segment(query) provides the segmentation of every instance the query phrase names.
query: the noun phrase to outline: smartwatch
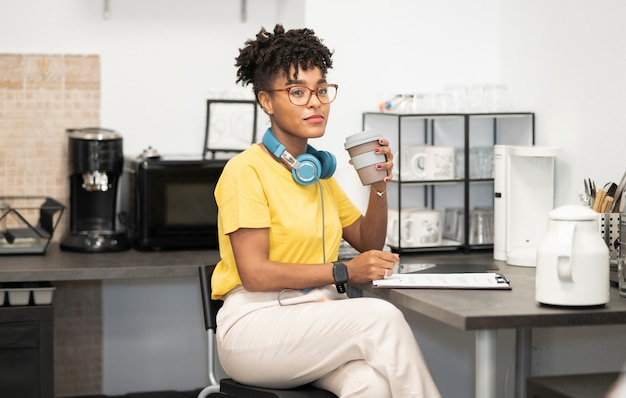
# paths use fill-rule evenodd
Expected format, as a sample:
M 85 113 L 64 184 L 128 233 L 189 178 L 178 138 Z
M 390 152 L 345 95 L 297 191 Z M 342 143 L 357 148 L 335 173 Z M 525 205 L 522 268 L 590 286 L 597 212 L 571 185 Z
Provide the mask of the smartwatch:
M 347 267 L 344 263 L 337 261 L 332 262 L 333 266 L 333 276 L 336 288 L 338 293 L 346 293 L 346 288 L 345 283 L 347 283 L 349 278 L 348 273 Z

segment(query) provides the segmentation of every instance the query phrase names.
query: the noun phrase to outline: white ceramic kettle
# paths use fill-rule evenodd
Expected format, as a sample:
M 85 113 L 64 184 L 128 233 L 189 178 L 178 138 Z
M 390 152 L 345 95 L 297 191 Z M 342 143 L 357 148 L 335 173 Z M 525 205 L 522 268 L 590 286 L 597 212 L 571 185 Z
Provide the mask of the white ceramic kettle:
M 587 207 L 580 205 L 567 205 L 555 209 L 550 212 L 547 232 L 537 249 L 536 274 L 536 300 L 543 304 L 563 306 L 600 306 L 608 303 L 610 286 L 609 271 L 609 250 L 601 236 L 599 229 L 599 214 Z

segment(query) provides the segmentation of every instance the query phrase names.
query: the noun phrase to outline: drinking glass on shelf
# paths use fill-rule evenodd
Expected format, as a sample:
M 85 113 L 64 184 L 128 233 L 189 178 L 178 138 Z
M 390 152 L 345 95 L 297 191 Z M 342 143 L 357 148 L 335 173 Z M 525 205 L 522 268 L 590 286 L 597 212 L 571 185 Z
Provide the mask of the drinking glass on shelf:
M 484 86 L 478 84 L 469 86 L 468 90 L 469 100 L 468 102 L 469 106 L 469 111 L 475 113 L 483 112 L 485 110 L 484 105 Z
M 456 148 L 455 149 L 455 174 L 456 178 L 460 179 L 465 178 L 465 161 L 464 163 L 465 155 L 465 151 L 464 147 L 458 147 Z
M 412 108 L 412 100 L 411 95 L 409 95 L 403 94 L 405 95 L 401 95 L 401 100 L 397 105 L 396 109 L 396 113 L 403 114 L 407 114 L 412 113 L 413 109 Z
M 474 179 L 493 178 L 493 146 L 483 146 L 479 147 L 474 147 L 470 148 L 470 158 L 469 162 L 470 172 L 470 178 Z
M 467 85 L 450 85 L 446 86 L 445 91 L 450 94 L 451 98 L 451 112 L 466 113 L 469 109 L 469 91 Z
M 469 151 L 469 177 L 472 179 L 477 179 L 481 178 L 480 163 L 480 158 L 479 160 L 480 153 L 479 148 L 475 147 L 471 147 Z
M 500 112 L 509 110 L 510 107 L 508 98 L 507 87 L 501 84 L 492 84 L 490 85 L 485 85 L 483 94 L 484 98 L 484 107 L 486 111 L 491 112 Z
M 450 208 L 446 208 L 444 212 L 444 225 L 442 233 L 443 238 L 459 241 L 459 242 L 463 240 L 463 216 L 464 212 L 463 208 L 459 207 L 452 207 Z
M 424 96 L 424 113 L 436 113 L 438 108 L 437 105 L 437 93 L 425 93 Z
M 470 212 L 470 235 L 469 244 L 488 244 L 493 243 L 493 211 L 490 209 L 486 209 L 476 208 Z
M 436 107 L 435 111 L 438 113 L 451 113 L 455 112 L 453 100 L 451 93 L 447 92 L 436 93 Z
M 480 178 L 484 178 L 486 179 L 494 177 L 493 172 L 494 170 L 493 165 L 494 153 L 493 146 L 484 146 L 479 148 L 479 165 L 478 163 Z
M 415 93 L 417 94 L 413 94 L 412 103 L 412 112 L 417 114 L 426 113 L 425 96 L 424 94 L 420 93 Z

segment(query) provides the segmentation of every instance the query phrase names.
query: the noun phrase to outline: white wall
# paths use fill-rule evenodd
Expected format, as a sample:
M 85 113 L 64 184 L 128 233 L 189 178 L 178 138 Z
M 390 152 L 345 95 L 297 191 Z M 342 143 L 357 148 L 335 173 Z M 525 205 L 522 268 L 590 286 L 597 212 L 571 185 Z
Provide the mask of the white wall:
M 306 23 L 318 33 L 335 53 L 333 58 L 335 67 L 329 74 L 329 80 L 340 84 L 338 97 L 333 105 L 327 133 L 323 140 L 331 150 L 340 155 L 344 152 L 342 144 L 345 136 L 361 130 L 361 112 L 377 110 L 378 102 L 391 98 L 392 94 L 442 91 L 446 84 L 499 82 L 498 41 L 498 10 L 499 4 L 497 0 L 477 0 L 473 1 L 451 0 L 432 1 L 426 0 L 363 1 L 353 0 L 335 1 L 334 0 L 306 1 Z
M 103 19 L 103 0 L 65 0 L 52 2 L 41 0 L 1 0 L 0 5 L 0 51 L 7 53 L 54 53 L 99 54 L 101 58 L 101 125 L 123 133 L 125 154 L 135 155 L 150 144 L 165 153 L 201 153 L 204 137 L 206 106 L 206 98 L 226 93 L 231 96 L 251 96 L 251 91 L 235 85 L 234 60 L 245 39 L 253 37 L 261 25 L 272 27 L 277 19 L 287 19 L 300 26 L 303 20 L 302 1 L 256 0 L 247 2 L 247 19 L 242 22 L 240 1 L 196 0 L 164 1 L 137 0 L 123 1 L 110 0 L 111 18 Z
M 626 126 L 626 54 L 623 50 L 626 30 L 619 22 L 626 10 L 622 0 L 587 1 L 583 0 L 396 0 L 383 2 L 375 0 L 248 0 L 247 21 L 241 21 L 238 1 L 201 0 L 159 1 L 139 0 L 111 1 L 111 20 L 102 19 L 102 0 L 0 0 L 0 52 L 100 54 L 102 74 L 102 125 L 124 133 L 126 154 L 136 154 L 149 145 L 168 153 L 199 153 L 203 142 L 206 96 L 227 92 L 231 95 L 246 95 L 249 91 L 235 87 L 234 58 L 246 39 L 254 36 L 262 24 L 268 28 L 281 21 L 288 27 L 311 26 L 336 53 L 329 79 L 340 85 L 339 96 L 333 107 L 327 135 L 314 144 L 337 153 L 341 172 L 346 170 L 342 143 L 345 136 L 361 129 L 361 111 L 371 110 L 390 93 L 441 90 L 447 83 L 506 83 L 515 106 L 537 112 L 537 142 L 564 148 L 557 162 L 557 205 L 575 202 L 577 187 L 584 176 L 593 177 L 599 185 L 619 178 L 626 167 L 621 160 Z M 205 383 L 204 353 L 198 292 L 195 280 L 165 281 L 110 281 L 103 283 L 104 339 L 104 394 L 114 394 L 140 390 L 195 388 Z M 621 350 L 611 350 L 626 328 L 547 329 L 535 331 L 533 369 L 538 373 L 598 369 L 618 369 L 626 356 Z M 438 323 L 407 314 L 416 326 L 416 332 L 445 396 L 471 396 L 473 367 L 471 360 L 455 361 L 455 352 L 472 353 L 473 334 L 439 328 Z M 506 369 L 511 351 L 503 348 L 499 365 Z M 590 345 L 585 336 L 593 333 L 602 344 Z M 451 370 L 461 373 L 454 383 L 447 382 Z M 511 331 L 500 332 L 506 342 L 511 340 Z
M 599 186 L 609 181 L 618 182 L 626 168 L 623 158 L 623 148 L 626 142 L 623 132 L 626 126 L 626 77 L 623 72 L 626 68 L 626 29 L 622 21 L 626 11 L 626 3 L 618 0 L 606 0 L 591 2 L 580 0 L 543 1 L 539 0 L 523 1 L 504 0 L 501 6 L 501 42 L 500 55 L 502 76 L 507 81 L 520 104 L 524 104 L 537 112 L 537 138 L 539 144 L 562 147 L 563 151 L 557 161 L 556 205 L 577 202 L 577 190 L 584 177 L 592 177 Z
M 361 129 L 361 111 L 374 109 L 377 103 L 391 93 L 440 90 L 448 83 L 477 83 L 500 82 L 508 86 L 514 105 L 537 112 L 537 142 L 564 148 L 557 165 L 557 205 L 576 201 L 576 192 L 582 178 L 589 175 L 600 184 L 621 178 L 621 131 L 626 124 L 626 92 L 624 30 L 619 22 L 626 6 L 621 0 L 583 1 L 456 0 L 332 1 L 312 1 L 260 0 L 248 1 L 247 21 L 240 20 L 240 2 L 211 0 L 155 1 L 143 0 L 111 1 L 111 19 L 102 19 L 103 1 L 67 0 L 52 2 L 40 0 L 1 0 L 0 5 L 0 51 L 24 53 L 96 53 L 102 57 L 102 125 L 124 133 L 126 154 L 136 154 L 149 145 L 170 153 L 199 153 L 204 137 L 205 99 L 212 95 L 249 96 L 249 89 L 235 86 L 234 58 L 239 47 L 263 25 L 270 29 L 277 20 L 292 28 L 306 24 L 315 29 L 336 52 L 330 78 L 340 84 L 339 97 L 334 104 L 327 136 L 315 144 L 332 150 L 343 160 L 347 160 L 341 145 L 345 136 Z

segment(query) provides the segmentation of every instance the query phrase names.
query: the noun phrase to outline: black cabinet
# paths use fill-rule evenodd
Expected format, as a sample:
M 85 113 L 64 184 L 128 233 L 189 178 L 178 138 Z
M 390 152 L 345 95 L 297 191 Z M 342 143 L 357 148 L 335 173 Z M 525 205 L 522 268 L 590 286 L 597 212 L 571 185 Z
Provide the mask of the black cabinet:
M 0 388 L 1 396 L 25 398 L 54 398 L 53 357 L 53 306 L 48 304 L 43 306 L 26 306 L 0 307 Z

